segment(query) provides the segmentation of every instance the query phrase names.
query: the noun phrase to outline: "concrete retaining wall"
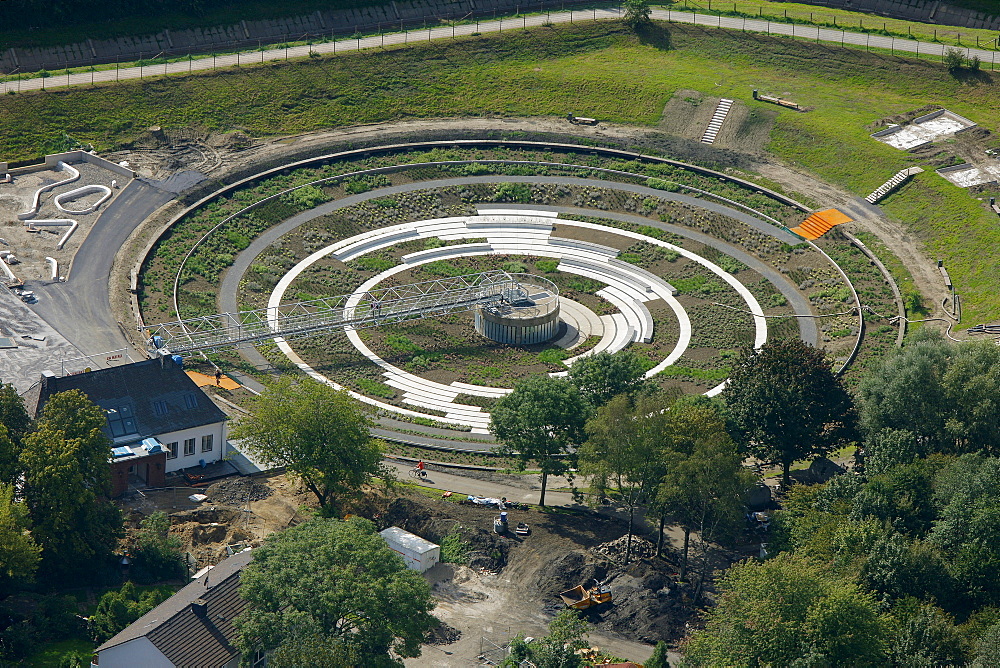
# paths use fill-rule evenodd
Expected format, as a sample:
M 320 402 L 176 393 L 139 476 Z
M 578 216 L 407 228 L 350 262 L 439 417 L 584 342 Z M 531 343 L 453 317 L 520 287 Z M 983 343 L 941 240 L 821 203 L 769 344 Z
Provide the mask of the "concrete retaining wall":
M 181 56 L 311 39 L 364 32 L 370 32 L 412 29 L 445 21 L 508 15 L 521 11 L 527 12 L 559 9 L 593 3 L 587 0 L 398 0 L 379 6 L 353 9 L 318 11 L 311 14 L 289 18 L 239 22 L 231 25 L 163 32 L 153 35 L 130 36 L 112 40 L 90 40 L 56 47 L 7 49 L 0 52 L 0 73 L 51 71 L 73 67 L 150 59 L 162 56 Z
M 957 27 L 976 28 L 1000 30 L 1000 16 L 983 14 L 974 10 L 952 6 L 947 4 L 930 0 L 777 0 L 855 11 L 871 13 L 882 16 Z

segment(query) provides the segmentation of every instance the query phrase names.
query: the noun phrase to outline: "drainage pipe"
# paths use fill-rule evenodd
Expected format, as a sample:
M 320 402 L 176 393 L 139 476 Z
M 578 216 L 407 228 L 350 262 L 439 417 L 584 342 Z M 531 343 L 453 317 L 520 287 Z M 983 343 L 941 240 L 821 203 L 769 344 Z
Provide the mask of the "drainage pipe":
M 0 267 L 6 275 L 9 281 L 14 282 L 18 282 L 18 280 L 9 267 L 6 261 L 5 257 L 0 259 Z
M 80 174 L 78 170 L 60 160 L 56 166 L 56 171 L 67 171 L 72 175 L 68 178 L 42 187 L 35 192 L 31 209 L 29 211 L 17 214 L 17 217 L 21 220 L 26 220 L 37 214 L 40 206 L 40 198 L 43 193 L 58 187 L 75 181 L 80 178 Z
M 57 209 L 64 213 L 72 215 L 84 215 L 92 213 L 102 204 L 112 197 L 112 190 L 106 186 L 94 184 L 84 186 L 55 196 L 53 201 Z M 67 200 L 72 200 L 93 193 L 101 193 L 102 195 L 96 202 L 82 210 L 71 210 L 64 207 L 63 202 Z
M 69 226 L 69 229 L 60 240 L 57 245 L 58 250 L 62 249 L 64 245 L 79 225 L 77 221 L 69 219 L 50 219 L 48 220 L 36 220 L 26 221 L 25 224 L 29 226 Z
M 45 260 L 49 263 L 51 270 L 51 276 L 52 280 L 58 280 L 58 264 L 56 259 L 51 257 L 45 257 Z

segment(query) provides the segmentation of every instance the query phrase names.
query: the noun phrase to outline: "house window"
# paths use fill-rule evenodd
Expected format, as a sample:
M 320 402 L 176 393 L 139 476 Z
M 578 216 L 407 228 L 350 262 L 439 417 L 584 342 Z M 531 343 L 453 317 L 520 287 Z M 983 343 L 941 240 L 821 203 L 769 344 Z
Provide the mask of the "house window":
M 165 416 L 168 412 L 168 406 L 165 400 L 155 400 L 151 402 L 154 413 L 158 416 Z
M 252 661 L 252 668 L 266 668 L 267 662 L 266 651 L 259 649 L 255 651 Z
M 201 452 L 207 452 L 212 451 L 213 447 L 213 435 L 209 434 L 202 437 Z
M 184 455 L 187 456 L 195 454 L 195 447 L 196 439 L 193 438 L 189 439 L 185 439 L 184 444 Z
M 172 442 L 167 444 L 167 459 L 172 459 L 177 458 L 178 454 L 178 450 L 179 442 Z
M 197 408 L 198 404 L 196 394 L 190 393 L 185 395 L 184 399 L 186 408 L 191 409 Z
M 130 406 L 121 406 L 105 410 L 109 429 L 111 433 L 112 438 L 116 438 L 137 433 L 136 423 Z

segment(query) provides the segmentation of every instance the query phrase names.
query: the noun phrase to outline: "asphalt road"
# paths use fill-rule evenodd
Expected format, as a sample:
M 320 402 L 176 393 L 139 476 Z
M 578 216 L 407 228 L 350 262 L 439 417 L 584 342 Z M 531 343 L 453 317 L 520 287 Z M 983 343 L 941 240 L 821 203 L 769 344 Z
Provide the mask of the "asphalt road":
M 619 18 L 618 8 L 583 9 L 449 26 L 445 25 L 426 29 L 387 34 L 357 39 L 344 39 L 318 44 L 250 51 L 244 53 L 209 57 L 150 66 L 122 68 L 5 82 L 0 82 L 0 93 L 86 85 L 170 74 L 178 74 L 305 57 L 312 53 L 333 53 L 383 47 L 485 33 L 585 20 L 613 20 Z M 943 56 L 948 48 L 959 48 L 967 57 L 978 56 L 983 64 L 993 69 L 997 60 L 997 51 L 970 47 L 953 47 L 944 44 L 776 22 L 765 20 L 724 17 L 665 9 L 654 9 L 651 15 L 653 19 L 785 36 L 803 40 L 882 49 L 907 54 Z
M 158 208 L 176 197 L 171 189 L 178 185 L 176 180 L 165 182 L 150 182 L 133 179 L 103 211 L 89 234 L 73 258 L 70 274 L 66 283 L 50 281 L 30 281 L 25 285 L 37 293 L 39 300 L 32 309 L 66 339 L 88 355 L 131 347 L 121 332 L 110 308 L 109 281 L 115 254 L 135 228 Z M 133 359 L 142 359 L 142 355 L 137 351 L 132 351 Z

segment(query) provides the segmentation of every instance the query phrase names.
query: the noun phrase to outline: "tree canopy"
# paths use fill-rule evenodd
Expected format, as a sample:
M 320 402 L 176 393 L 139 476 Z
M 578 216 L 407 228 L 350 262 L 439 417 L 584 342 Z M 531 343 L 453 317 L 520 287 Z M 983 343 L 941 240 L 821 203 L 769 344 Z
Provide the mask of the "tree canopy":
M 614 490 L 618 501 L 626 506 L 629 516 L 625 561 L 629 562 L 635 509 L 653 496 L 656 486 L 663 474 L 661 462 L 661 429 L 663 404 L 649 397 L 633 403 L 627 395 L 620 394 L 601 407 L 586 425 L 588 439 L 579 449 L 580 473 L 590 476 L 591 497 L 603 497 L 608 490 Z
M 767 464 L 782 464 L 784 484 L 788 485 L 788 471 L 793 462 L 809 457 L 824 455 L 856 438 L 856 418 L 851 398 L 839 379 L 835 377 L 822 352 L 797 339 L 787 340 L 769 340 L 758 350 L 746 349 L 735 365 L 723 395 L 727 405 L 733 437 L 742 448 Z
M 707 613 L 706 627 L 692 635 L 685 652 L 685 664 L 692 666 L 739 666 L 762 665 L 785 666 L 884 666 L 887 661 L 887 620 L 881 615 L 874 599 L 846 578 L 831 576 L 822 564 L 787 554 L 762 562 L 746 561 L 731 567 L 720 579 L 718 605 Z
M 684 532 L 684 542 L 682 560 L 682 578 L 687 574 L 689 544 L 692 531 L 697 532 L 702 541 L 712 541 L 730 532 L 739 525 L 743 513 L 745 496 L 757 483 L 756 477 L 741 464 L 743 459 L 726 431 L 725 421 L 717 411 L 710 407 L 680 403 L 669 411 L 665 433 L 675 437 L 675 442 L 682 446 L 664 452 L 662 456 L 663 473 L 657 493 L 657 505 L 680 524 Z
M 648 365 L 646 361 L 628 348 L 616 353 L 602 352 L 579 359 L 570 368 L 569 377 L 593 407 L 600 407 L 615 397 L 622 394 L 633 395 L 648 388 L 649 384 L 644 375 Z
M 121 512 L 106 499 L 110 488 L 110 442 L 103 431 L 106 421 L 105 412 L 78 390 L 54 394 L 45 405 L 34 431 L 25 436 L 19 462 L 24 472 L 22 492 L 31 518 L 32 534 L 36 542 L 41 545 L 44 568 L 57 576 L 86 571 L 110 554 L 123 534 Z
M 274 666 L 297 666 L 302 646 L 313 647 L 325 665 L 362 665 L 376 668 L 403 665 L 396 657 L 418 657 L 425 633 L 439 622 L 429 614 L 433 607 L 428 583 L 417 573 L 407 568 L 399 555 L 393 552 L 369 521 L 355 517 L 348 520 L 317 518 L 269 537 L 264 545 L 255 550 L 252 562 L 242 571 L 240 593 L 250 604 L 237 620 L 239 649 L 247 656 L 259 647 L 274 651 Z
M 584 427 L 589 414 L 589 406 L 578 388 L 568 380 L 546 376 L 533 376 L 518 382 L 511 393 L 498 400 L 491 412 L 491 430 L 502 444 L 500 451 L 516 455 L 522 467 L 532 462 L 542 471 L 542 487 L 539 504 L 544 506 L 545 492 L 548 476 L 566 474 L 575 455 L 574 448 L 585 440 Z
M 242 439 L 244 445 L 251 453 L 267 462 L 284 467 L 314 494 L 324 513 L 331 517 L 339 512 L 342 501 L 358 492 L 362 485 L 381 472 L 382 451 L 380 442 L 370 435 L 371 421 L 361 405 L 346 392 L 308 378 L 293 378 L 285 376 L 274 382 L 250 404 L 251 415 L 241 418 L 232 431 L 233 438 Z
M 28 584 L 33 580 L 39 561 L 40 549 L 27 530 L 28 520 L 25 504 L 13 502 L 13 486 L 0 484 L 0 600 L 17 588 Z

